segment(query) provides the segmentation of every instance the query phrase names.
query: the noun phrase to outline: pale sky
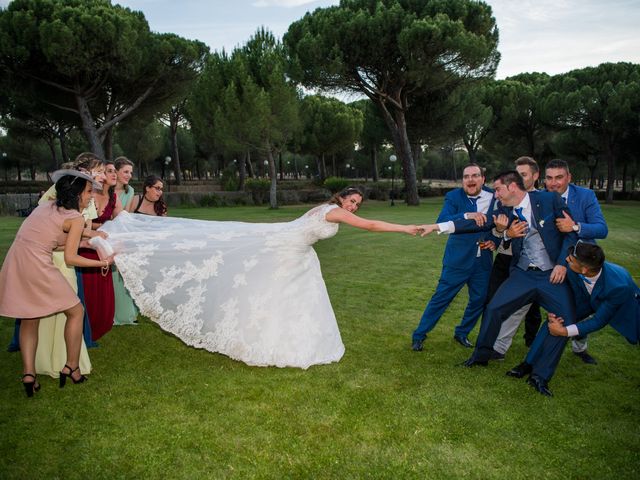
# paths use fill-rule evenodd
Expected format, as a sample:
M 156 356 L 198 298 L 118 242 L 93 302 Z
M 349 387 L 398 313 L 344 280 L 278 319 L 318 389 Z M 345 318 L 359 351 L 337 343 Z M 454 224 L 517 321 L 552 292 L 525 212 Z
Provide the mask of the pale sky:
M 536 71 L 554 74 L 607 62 L 629 61 L 640 64 L 640 0 L 488 0 L 498 24 L 500 39 L 499 50 L 502 56 L 497 75 L 499 79 L 520 73 Z M 291 23 L 316 8 L 339 4 L 338 0 L 112 0 L 112 2 L 143 12 L 153 30 L 159 32 L 172 32 L 189 39 L 197 39 L 207 44 L 212 50 L 230 50 L 245 43 L 260 26 L 265 26 L 280 39 Z M 0 6 L 7 6 L 8 0 L 0 0 Z

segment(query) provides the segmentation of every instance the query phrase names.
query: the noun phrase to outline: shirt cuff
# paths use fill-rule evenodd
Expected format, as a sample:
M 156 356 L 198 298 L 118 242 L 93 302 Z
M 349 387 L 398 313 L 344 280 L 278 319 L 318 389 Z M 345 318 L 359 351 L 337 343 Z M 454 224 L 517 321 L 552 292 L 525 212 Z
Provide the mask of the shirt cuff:
M 437 223 L 439 229 L 438 234 L 444 233 L 448 234 L 456 232 L 455 231 L 455 225 L 453 221 L 449 221 L 447 222 Z
M 574 324 L 564 327 L 567 329 L 567 336 L 570 337 L 577 336 L 581 335 L 579 333 L 578 327 Z

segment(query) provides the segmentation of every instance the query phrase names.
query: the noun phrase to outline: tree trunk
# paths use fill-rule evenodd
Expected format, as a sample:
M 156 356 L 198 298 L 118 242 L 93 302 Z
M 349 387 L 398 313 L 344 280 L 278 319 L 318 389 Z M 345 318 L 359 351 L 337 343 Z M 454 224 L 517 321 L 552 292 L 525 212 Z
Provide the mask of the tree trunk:
M 169 114 L 170 122 L 170 131 L 171 139 L 170 137 L 173 168 L 174 173 L 175 177 L 175 185 L 181 185 L 181 170 L 179 154 L 178 147 L 178 143 L 177 134 L 180 114 L 178 113 L 176 108 L 172 108 Z
M 247 150 L 246 159 L 246 164 L 248 171 L 249 177 L 251 178 L 255 178 L 255 173 L 251 160 L 251 152 Z
M 284 169 L 283 164 L 282 151 L 280 151 L 279 154 L 279 172 L 280 180 L 283 181 L 284 179 Z
M 103 158 L 107 161 L 111 161 L 113 158 L 113 128 L 106 129 L 103 145 L 105 157 Z
M 323 152 L 320 159 L 319 169 L 319 173 L 321 181 L 322 181 L 326 180 L 327 176 L 326 168 L 325 155 Z
M 88 143 L 92 153 L 93 153 L 103 160 L 105 157 L 105 153 L 96 128 L 95 123 L 86 100 L 83 96 L 76 94 L 76 101 L 81 120 L 83 133 Z
M 57 155 L 55 147 L 55 143 L 53 139 L 54 138 L 46 140 L 45 140 L 50 150 L 55 169 L 56 171 L 59 167 L 59 164 Z
M 268 164 L 269 173 L 270 181 L 270 187 L 269 200 L 271 209 L 278 209 L 277 196 L 277 174 L 275 161 L 271 147 L 268 140 L 265 145 L 267 150 Z
M 377 155 L 378 156 L 377 148 L 375 146 L 371 148 L 370 153 L 371 162 L 372 174 L 372 181 L 376 183 L 379 179 Z
M 332 176 L 337 177 L 338 175 L 337 176 L 336 162 L 335 153 L 332 153 Z
M 608 137 L 603 138 L 604 154 L 607 164 L 607 178 L 606 199 L 606 203 L 609 204 L 613 203 L 613 198 L 615 179 L 615 161 L 612 146 L 610 141 Z
M 22 180 L 21 175 L 21 166 L 20 161 L 18 157 L 16 157 L 17 179 L 20 181 Z
M 628 166 L 628 162 L 625 162 L 623 167 L 622 182 L 622 193 L 625 194 L 627 193 L 627 178 Z
M 248 153 L 247 150 L 241 154 L 240 160 L 238 163 L 239 182 L 238 187 L 238 191 L 243 191 L 245 187 L 246 177 L 246 169 Z
M 383 113 L 383 117 L 390 131 L 395 149 L 398 156 L 402 163 L 404 181 L 406 192 L 406 204 L 414 206 L 420 205 L 417 188 L 416 172 L 412 154 L 411 147 L 408 137 L 406 125 L 405 112 L 399 109 L 394 109 L 393 115 L 388 111 L 385 105 L 379 102 Z
M 59 128 L 58 133 L 58 137 L 59 141 L 62 160 L 61 163 L 64 163 L 70 161 L 66 145 L 66 134 L 63 128 Z M 56 168 L 58 168 L 58 164 L 56 164 Z

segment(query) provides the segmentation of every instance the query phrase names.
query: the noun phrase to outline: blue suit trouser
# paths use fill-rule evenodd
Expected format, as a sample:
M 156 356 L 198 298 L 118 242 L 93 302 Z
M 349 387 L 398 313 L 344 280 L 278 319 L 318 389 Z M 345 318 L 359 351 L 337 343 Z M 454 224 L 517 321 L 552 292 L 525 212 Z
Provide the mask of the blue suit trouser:
M 444 266 L 435 292 L 428 303 L 417 328 L 413 333 L 413 340 L 423 340 L 426 336 L 436 325 L 447 308 L 461 289 L 466 284 L 468 288 L 469 300 L 462 319 L 459 325 L 455 327 L 455 335 L 468 336 L 476 324 L 483 310 L 487 292 L 491 270 L 483 267 L 481 258 L 477 257 L 472 268 L 468 269 L 461 269 Z
M 490 359 L 495 341 L 499 333 L 502 322 L 522 306 L 532 302 L 537 302 L 546 310 L 562 317 L 567 325 L 575 323 L 575 309 L 574 298 L 569 285 L 565 282 L 558 284 L 553 284 L 548 280 L 552 271 L 524 271 L 517 267 L 512 270 L 508 279 L 502 284 L 485 310 L 475 350 L 472 359 L 479 361 L 486 361 Z M 549 334 L 546 322 L 540 330 L 531 348 L 534 353 L 530 362 L 533 367 L 532 373 L 548 381 L 553 375 L 567 341 L 567 337 L 555 337 Z

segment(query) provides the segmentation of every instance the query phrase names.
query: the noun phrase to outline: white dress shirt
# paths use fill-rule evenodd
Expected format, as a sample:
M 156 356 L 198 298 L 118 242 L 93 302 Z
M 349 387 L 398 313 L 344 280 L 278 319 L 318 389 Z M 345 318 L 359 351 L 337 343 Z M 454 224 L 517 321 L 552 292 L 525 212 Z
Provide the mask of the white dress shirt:
M 589 295 L 591 295 L 596 283 L 601 276 L 602 270 L 600 270 L 595 276 L 591 277 L 586 277 L 585 275 L 583 282 L 586 289 Z M 574 336 L 579 336 L 578 327 L 574 324 L 566 327 L 567 329 L 567 336 L 571 337 Z

